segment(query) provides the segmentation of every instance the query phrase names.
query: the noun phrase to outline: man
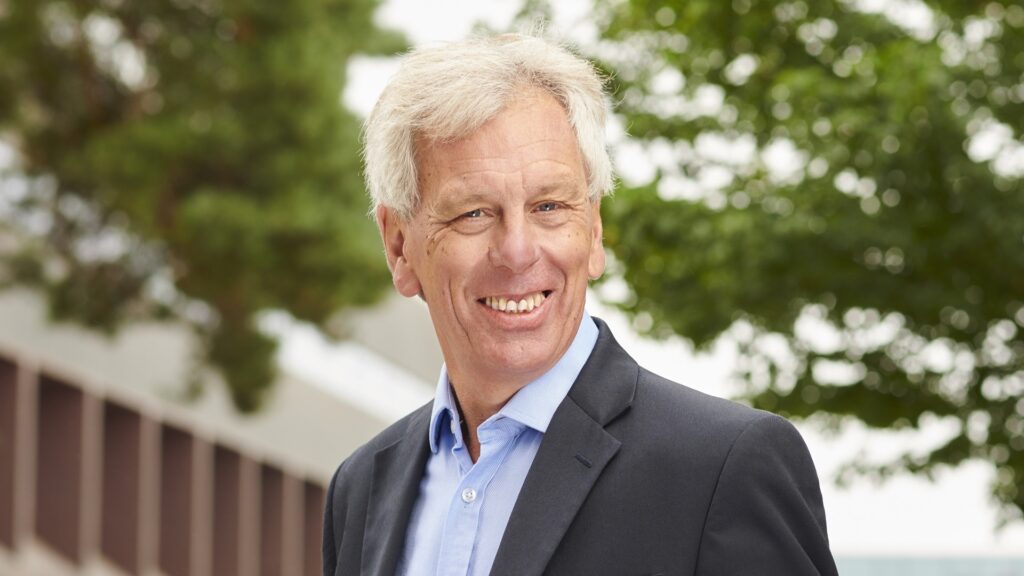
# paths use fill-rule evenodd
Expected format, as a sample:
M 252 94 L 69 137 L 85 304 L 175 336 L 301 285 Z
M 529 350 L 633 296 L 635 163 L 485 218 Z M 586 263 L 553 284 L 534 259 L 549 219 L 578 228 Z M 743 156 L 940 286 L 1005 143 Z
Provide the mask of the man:
M 611 166 L 602 140 L 607 104 L 600 80 L 588 63 L 538 38 L 499 35 L 409 53 L 372 112 L 366 127 L 366 172 L 387 259 L 398 292 L 425 299 L 445 358 L 434 401 L 394 424 L 342 463 L 330 485 L 325 512 L 324 575 L 409 575 L 784 575 L 837 574 L 828 545 L 818 480 L 806 447 L 793 427 L 779 417 L 701 394 L 643 370 L 618 346 L 605 324 L 587 315 L 584 305 L 587 284 L 605 269 L 599 201 L 612 187 Z

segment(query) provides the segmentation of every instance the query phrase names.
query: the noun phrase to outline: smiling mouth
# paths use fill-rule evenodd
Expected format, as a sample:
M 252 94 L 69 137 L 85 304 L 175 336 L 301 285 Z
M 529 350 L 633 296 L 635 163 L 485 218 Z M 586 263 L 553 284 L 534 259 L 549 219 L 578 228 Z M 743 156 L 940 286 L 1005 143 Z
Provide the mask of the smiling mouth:
M 487 297 L 477 300 L 482 304 L 496 311 L 511 314 L 519 314 L 529 312 L 542 305 L 543 303 L 552 292 L 551 290 L 545 290 L 534 293 L 518 297 L 509 298 L 505 297 Z

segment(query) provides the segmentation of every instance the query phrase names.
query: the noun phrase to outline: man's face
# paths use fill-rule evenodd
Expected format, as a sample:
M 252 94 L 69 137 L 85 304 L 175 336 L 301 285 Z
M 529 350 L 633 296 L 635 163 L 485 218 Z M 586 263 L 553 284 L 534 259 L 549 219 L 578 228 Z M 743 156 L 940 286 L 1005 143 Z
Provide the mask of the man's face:
M 513 381 L 522 386 L 551 368 L 571 344 L 583 311 L 588 277 L 598 277 L 605 269 L 599 204 L 588 200 L 583 161 L 564 109 L 549 95 L 533 88 L 517 98 L 503 111 L 469 136 L 447 143 L 419 142 L 417 158 L 420 204 L 414 216 L 406 222 L 384 209 L 377 211 L 396 287 L 405 297 L 421 294 L 427 304 L 450 374 L 495 378 L 494 383 Z

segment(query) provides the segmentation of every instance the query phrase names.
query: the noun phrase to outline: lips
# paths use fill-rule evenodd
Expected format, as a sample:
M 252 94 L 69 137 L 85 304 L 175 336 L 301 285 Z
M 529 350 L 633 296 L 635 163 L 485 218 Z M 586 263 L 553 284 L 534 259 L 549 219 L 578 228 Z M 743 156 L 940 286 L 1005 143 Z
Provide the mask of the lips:
M 519 314 L 529 312 L 542 305 L 545 300 L 551 293 L 551 291 L 540 291 L 524 295 L 510 296 L 489 296 L 481 299 L 478 301 L 493 310 L 509 314 Z

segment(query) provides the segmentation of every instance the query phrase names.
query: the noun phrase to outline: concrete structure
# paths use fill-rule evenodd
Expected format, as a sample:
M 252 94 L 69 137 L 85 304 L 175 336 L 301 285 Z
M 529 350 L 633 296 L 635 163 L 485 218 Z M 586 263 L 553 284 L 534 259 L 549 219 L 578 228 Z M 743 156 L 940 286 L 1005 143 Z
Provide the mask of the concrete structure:
M 211 374 L 192 374 L 193 341 L 187 329 L 166 324 L 132 325 L 110 339 L 74 326 L 48 324 L 42 299 L 28 291 L 0 292 L 0 576 L 125 575 L 208 576 L 286 576 L 319 574 L 321 517 L 325 487 L 338 461 L 386 425 L 386 419 L 345 402 L 321 387 L 283 375 L 265 411 L 249 418 L 235 412 L 221 383 Z M 184 384 L 196 376 L 207 384 L 198 400 L 184 400 Z M 367 362 L 382 362 L 371 350 L 355 355 Z M 409 382 L 429 396 L 429 387 L 408 375 Z M 358 364 L 342 377 L 361 378 Z

